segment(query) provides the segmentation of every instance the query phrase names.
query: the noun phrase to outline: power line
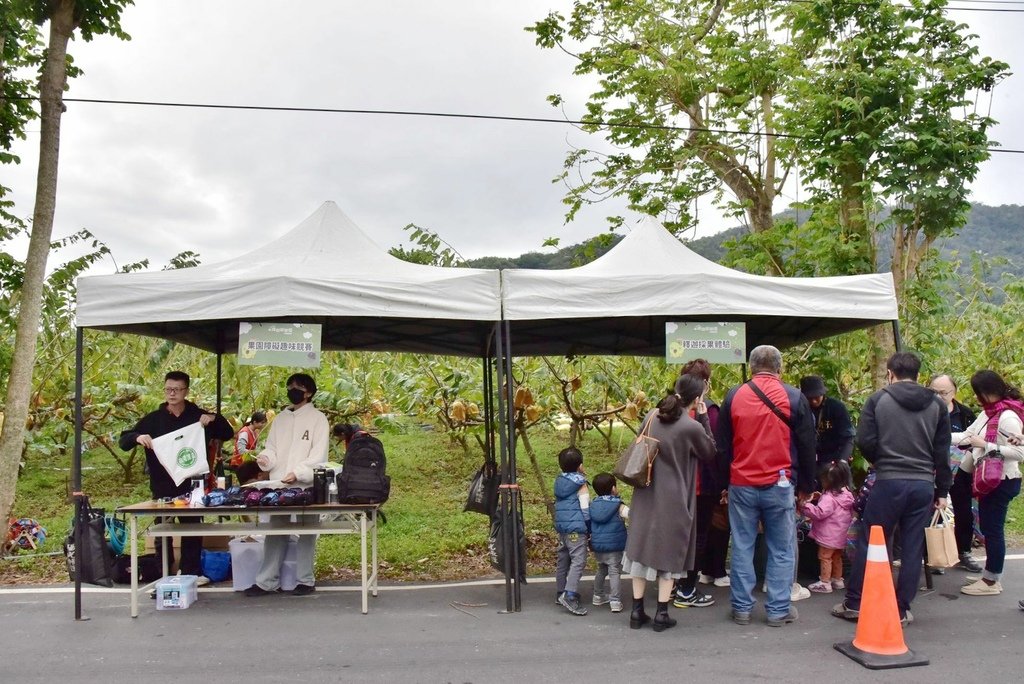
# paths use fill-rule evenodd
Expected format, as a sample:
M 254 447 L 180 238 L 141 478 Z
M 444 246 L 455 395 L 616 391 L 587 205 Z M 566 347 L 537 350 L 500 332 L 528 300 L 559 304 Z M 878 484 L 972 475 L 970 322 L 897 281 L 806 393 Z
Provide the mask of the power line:
M 1024 13 L 1024 9 L 1019 9 L 995 7 L 964 7 L 947 5 L 941 10 L 946 11 L 1003 13 Z M 958 3 L 965 3 L 974 2 L 986 4 L 1011 5 L 1024 5 L 1020 0 L 952 0 Z M 850 1 L 846 2 L 839 1 L 833 4 L 849 6 L 878 8 L 879 4 L 875 3 Z M 792 4 L 818 4 L 818 0 L 776 0 L 774 2 Z M 893 2 L 890 6 L 906 9 L 912 9 L 912 6 Z
M 258 105 L 232 105 L 228 104 L 144 101 L 88 98 L 66 98 L 62 101 L 92 104 L 107 104 L 154 107 L 284 112 L 400 116 L 503 121 L 512 122 L 584 125 L 598 126 L 604 128 L 627 128 L 676 131 L 699 132 L 805 140 L 809 137 L 796 134 L 753 132 L 735 130 L 637 123 L 618 123 L 537 117 L 401 110 L 297 107 Z M 1024 154 L 1024 149 L 1011 149 L 996 147 L 988 147 L 989 152 Z M 19 98 L 36 100 L 39 98 Z

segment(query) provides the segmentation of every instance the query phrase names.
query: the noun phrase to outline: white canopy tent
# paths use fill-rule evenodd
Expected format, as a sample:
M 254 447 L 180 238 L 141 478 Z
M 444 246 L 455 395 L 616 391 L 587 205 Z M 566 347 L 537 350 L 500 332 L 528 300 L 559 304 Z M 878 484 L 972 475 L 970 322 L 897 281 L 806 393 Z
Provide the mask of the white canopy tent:
M 664 355 L 665 322 L 680 320 L 746 321 L 748 347 L 765 341 L 781 347 L 897 319 L 896 299 L 890 274 L 824 278 L 774 278 L 749 275 L 729 269 L 697 256 L 654 221 L 646 221 L 600 259 L 579 268 L 551 271 L 445 268 L 413 264 L 399 260 L 380 248 L 332 202 L 326 202 L 309 218 L 273 242 L 226 262 L 179 270 L 80 277 L 78 281 L 77 331 L 76 445 L 72 481 L 81 517 L 81 378 L 84 328 L 138 334 L 172 340 L 219 354 L 236 351 L 239 321 L 284 321 L 322 324 L 323 349 L 398 351 L 482 357 L 484 364 L 485 415 L 509 413 L 500 423 L 501 463 L 505 483 L 516 483 L 515 440 L 512 417 L 499 389 L 511 375 L 511 355 L 568 354 Z M 521 572 L 518 557 L 506 561 L 507 610 L 520 609 L 518 580 L 514 597 L 508 581 Z M 502 511 L 516 516 L 518 492 L 514 486 L 503 489 Z M 81 616 L 80 583 L 76 581 L 76 618 Z M 512 548 L 513 523 L 505 526 L 507 548 Z M 487 447 L 493 459 L 497 444 L 488 430 Z
M 694 253 L 653 219 L 646 219 L 605 255 L 581 267 L 561 270 L 502 270 L 503 318 L 510 322 L 512 349 L 515 355 L 608 354 L 661 356 L 665 353 L 665 323 L 671 321 L 725 321 L 746 323 L 748 348 L 767 342 L 780 348 L 894 320 L 898 317 L 894 284 L 890 273 L 816 278 L 786 278 L 752 275 L 724 267 Z
M 81 277 L 78 281 L 76 379 L 76 442 L 72 471 L 72 484 L 80 523 L 85 515 L 81 479 L 82 372 L 85 328 L 152 336 L 194 346 L 218 354 L 217 391 L 219 410 L 221 390 L 221 355 L 236 352 L 240 322 L 276 321 L 320 323 L 322 349 L 395 351 L 480 357 L 483 362 L 485 445 L 489 460 L 494 461 L 500 443 L 501 469 L 507 482 L 515 482 L 514 446 L 509 446 L 511 420 L 491 420 L 505 410 L 503 398 L 494 388 L 503 386 L 512 369 L 501 320 L 500 273 L 495 270 L 437 267 L 404 262 L 382 249 L 332 202 L 325 202 L 314 214 L 278 239 L 230 261 L 178 270 Z M 520 610 L 518 580 L 513 597 L 510 578 L 506 583 L 507 610 Z M 520 560 L 515 552 L 506 555 L 506 578 L 517 577 Z M 75 617 L 81 620 L 81 581 L 76 576 Z M 505 502 L 502 507 L 517 516 L 517 509 Z M 510 525 L 505 548 L 512 548 Z
M 156 336 L 220 353 L 236 350 L 239 321 L 284 321 L 321 323 L 323 349 L 381 350 L 477 356 L 485 355 L 484 344 L 495 322 L 500 320 L 500 274 L 495 270 L 437 267 L 410 263 L 396 258 L 377 245 L 332 202 L 325 202 L 313 215 L 277 239 L 250 252 L 224 262 L 187 269 L 81 277 L 78 282 L 77 326 L 81 327 Z

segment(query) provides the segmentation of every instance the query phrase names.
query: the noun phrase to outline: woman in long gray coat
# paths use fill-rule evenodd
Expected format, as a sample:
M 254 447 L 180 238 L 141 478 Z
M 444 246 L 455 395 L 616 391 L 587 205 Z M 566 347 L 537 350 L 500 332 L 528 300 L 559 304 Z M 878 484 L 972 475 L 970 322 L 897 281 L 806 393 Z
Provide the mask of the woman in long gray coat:
M 675 393 L 667 396 L 645 418 L 644 423 L 650 422 L 649 435 L 659 441 L 659 450 L 653 466 L 650 486 L 634 490 L 631 506 L 629 531 L 623 562 L 623 572 L 633 576 L 633 606 L 629 626 L 635 630 L 651 620 L 644 610 L 644 594 L 647 581 L 658 580 L 658 603 L 652 626 L 658 632 L 675 625 L 677 620 L 669 617 L 667 608 L 675 580 L 694 568 L 695 554 L 694 520 L 696 505 L 695 479 L 698 461 L 713 461 L 716 451 L 702 398 L 706 386 L 702 380 L 692 375 L 683 375 L 676 380 Z M 697 421 L 688 416 L 691 409 L 696 409 Z

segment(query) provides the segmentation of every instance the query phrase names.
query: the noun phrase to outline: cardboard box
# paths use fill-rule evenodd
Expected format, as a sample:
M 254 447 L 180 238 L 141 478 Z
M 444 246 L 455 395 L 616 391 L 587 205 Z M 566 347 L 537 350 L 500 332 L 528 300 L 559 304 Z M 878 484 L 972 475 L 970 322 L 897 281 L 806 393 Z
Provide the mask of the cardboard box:
M 178 575 L 163 578 L 156 583 L 156 610 L 181 610 L 186 609 L 198 599 L 197 582 L 197 575 Z

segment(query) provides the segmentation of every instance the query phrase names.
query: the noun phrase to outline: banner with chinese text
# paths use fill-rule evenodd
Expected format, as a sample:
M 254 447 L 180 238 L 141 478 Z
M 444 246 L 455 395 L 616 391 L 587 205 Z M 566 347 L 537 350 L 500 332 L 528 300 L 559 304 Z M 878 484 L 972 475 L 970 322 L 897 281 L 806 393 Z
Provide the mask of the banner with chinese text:
M 745 323 L 703 322 L 666 322 L 666 363 L 681 364 L 701 357 L 711 363 L 744 363 L 746 359 Z
M 240 322 L 239 329 L 238 361 L 240 365 L 252 365 L 298 367 L 319 367 L 321 355 L 321 325 L 300 323 L 256 323 Z

